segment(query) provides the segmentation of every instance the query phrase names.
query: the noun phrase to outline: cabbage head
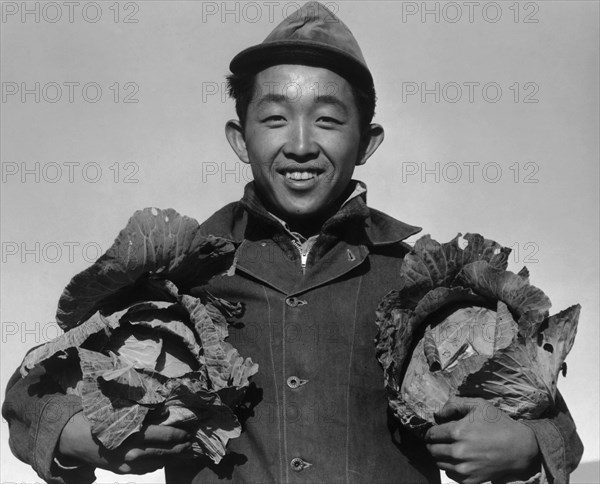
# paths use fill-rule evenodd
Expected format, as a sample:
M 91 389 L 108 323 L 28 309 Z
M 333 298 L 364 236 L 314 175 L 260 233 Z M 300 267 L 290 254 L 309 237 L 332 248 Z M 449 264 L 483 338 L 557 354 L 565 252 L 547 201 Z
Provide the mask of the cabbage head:
M 20 368 L 23 377 L 37 364 L 45 365 L 48 373 L 67 393 L 81 396 L 84 415 L 90 423 L 93 435 L 108 449 L 115 449 L 146 423 L 183 427 L 195 436 L 192 447 L 196 456 L 205 456 L 218 463 L 224 455 L 228 440 L 239 436 L 242 429 L 232 409 L 242 398 L 251 378 L 259 368 L 250 358 L 243 358 L 228 341 L 228 319 L 241 312 L 241 307 L 216 297 L 203 289 L 187 295 L 190 288 L 204 284 L 215 276 L 220 276 L 232 266 L 235 247 L 224 239 L 200 236 L 198 222 L 171 210 L 160 210 L 152 208 L 136 212 L 107 252 L 90 267 L 74 277 L 63 292 L 58 304 L 57 321 L 65 333 L 28 353 Z
M 557 389 L 557 379 L 561 370 L 566 374 L 565 359 L 574 342 L 580 309 L 580 305 L 575 305 L 553 316 L 549 316 L 550 300 L 541 290 L 529 284 L 529 273 L 525 267 L 517 274 L 507 271 L 507 261 L 510 250 L 477 234 L 465 234 L 466 247 L 460 248 L 459 235 L 450 242 L 441 244 L 426 236 L 420 238 L 406 256 L 401 267 L 401 286 L 384 297 L 377 310 L 376 354 L 384 370 L 384 379 L 390 408 L 405 426 L 421 436 L 435 422 L 434 413 L 440 410 L 451 396 L 483 398 L 515 418 L 537 418 L 553 405 Z

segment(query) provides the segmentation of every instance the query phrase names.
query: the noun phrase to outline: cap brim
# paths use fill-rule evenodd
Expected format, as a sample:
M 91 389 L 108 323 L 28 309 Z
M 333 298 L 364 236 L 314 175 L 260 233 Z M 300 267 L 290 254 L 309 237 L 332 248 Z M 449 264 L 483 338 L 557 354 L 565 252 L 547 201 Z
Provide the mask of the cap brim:
M 373 77 L 366 66 L 344 51 L 332 46 L 314 41 L 302 40 L 281 40 L 255 45 L 244 50 L 235 56 L 230 63 L 230 69 L 233 74 L 256 73 L 274 65 L 283 64 L 307 64 L 327 68 L 337 73 L 355 85 L 367 89 L 373 89 Z

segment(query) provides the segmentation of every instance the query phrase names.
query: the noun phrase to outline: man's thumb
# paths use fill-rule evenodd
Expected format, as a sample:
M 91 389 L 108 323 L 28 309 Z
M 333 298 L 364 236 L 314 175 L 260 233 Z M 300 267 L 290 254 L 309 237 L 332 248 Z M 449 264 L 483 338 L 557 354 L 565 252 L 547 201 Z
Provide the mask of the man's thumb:
M 474 409 L 475 405 L 468 399 L 460 397 L 452 396 L 439 411 L 434 413 L 434 418 L 438 424 L 461 419 Z

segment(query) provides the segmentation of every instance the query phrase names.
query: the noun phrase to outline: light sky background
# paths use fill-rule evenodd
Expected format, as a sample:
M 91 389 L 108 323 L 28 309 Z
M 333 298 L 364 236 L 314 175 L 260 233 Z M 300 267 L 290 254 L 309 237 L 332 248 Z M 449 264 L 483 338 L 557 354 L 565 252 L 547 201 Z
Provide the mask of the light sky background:
M 514 272 L 527 264 L 532 283 L 548 293 L 555 313 L 577 302 L 583 305 L 577 339 L 568 360 L 568 376 L 558 381 L 585 445 L 584 463 L 599 461 L 599 284 L 598 1 L 498 2 L 499 9 L 480 1 L 470 23 L 466 4 L 457 2 L 463 17 L 454 23 L 458 10 L 430 1 L 427 8 L 439 10 L 438 23 L 432 13 L 421 19 L 422 2 L 326 2 L 352 30 L 374 75 L 378 97 L 376 121 L 384 126 L 387 137 L 377 153 L 354 175 L 367 183 L 369 204 L 399 219 L 421 227 L 439 241 L 447 241 L 460 232 L 479 232 L 514 249 L 509 265 Z M 223 2 L 145 1 L 131 2 L 100 1 L 102 16 L 94 24 L 95 9 L 81 2 L 70 23 L 68 7 L 57 1 L 63 17 L 52 24 L 58 10 L 28 1 L 28 8 L 40 8 L 40 23 L 33 16 L 7 15 L 22 2 L 3 3 L 1 60 L 3 92 L 40 85 L 40 100 L 8 94 L 1 104 L 2 217 L 1 362 L 2 399 L 6 382 L 28 349 L 58 334 L 53 320 L 59 296 L 70 278 L 108 248 L 133 211 L 147 206 L 170 207 L 201 221 L 225 204 L 240 198 L 250 172 L 236 160 L 224 137 L 224 123 L 235 116 L 233 102 L 224 98 L 223 83 L 230 59 L 243 48 L 260 42 L 298 2 L 226 3 L 229 13 L 223 17 Z M 9 452 L 7 422 L 1 421 L 1 482 L 37 482 L 38 476 Z M 161 473 L 133 477 L 97 472 L 99 482 L 161 482 Z M 85 102 L 81 86 L 97 82 L 103 92 L 96 103 Z M 433 89 L 440 82 L 440 103 L 431 94 L 402 96 L 412 87 Z M 597 470 L 571 482 L 600 482 Z M 57 96 L 53 82 L 63 87 L 62 98 L 53 104 L 47 100 Z M 121 102 L 135 87 L 137 103 Z M 77 82 L 71 103 L 66 83 Z M 452 104 L 457 93 L 454 82 L 463 88 L 462 98 Z M 114 103 L 115 82 L 119 83 L 120 102 Z M 475 83 L 472 103 L 465 83 Z M 89 100 L 96 95 L 91 84 L 86 93 Z M 138 23 L 123 23 L 126 14 Z M 23 167 L 33 171 L 22 180 Z

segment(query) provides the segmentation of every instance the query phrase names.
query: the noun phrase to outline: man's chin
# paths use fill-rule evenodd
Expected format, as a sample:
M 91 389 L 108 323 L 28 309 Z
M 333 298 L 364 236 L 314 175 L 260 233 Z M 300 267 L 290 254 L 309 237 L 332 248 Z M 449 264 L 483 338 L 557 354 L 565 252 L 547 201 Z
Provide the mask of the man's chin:
M 299 204 L 297 205 L 289 205 L 281 206 L 280 212 L 283 219 L 285 220 L 308 221 L 320 218 L 321 214 L 326 211 L 324 207 L 311 205 Z

